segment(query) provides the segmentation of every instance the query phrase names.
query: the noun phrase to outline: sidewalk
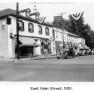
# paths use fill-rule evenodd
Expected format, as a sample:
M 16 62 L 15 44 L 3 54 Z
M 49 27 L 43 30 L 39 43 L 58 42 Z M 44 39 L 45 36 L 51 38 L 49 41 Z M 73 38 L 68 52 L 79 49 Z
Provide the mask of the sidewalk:
M 56 56 L 49 55 L 51 56 L 47 55 L 48 56 L 40 55 L 42 56 L 38 56 L 29 58 L 22 58 L 19 60 L 34 60 L 47 59 L 56 58 Z
M 30 57 L 32 58 L 28 57 L 21 58 L 18 60 L 22 61 L 33 60 L 48 59 L 55 58 L 57 57 L 55 56 L 49 55 L 51 56 L 42 56 Z M 14 58 L 10 58 L 12 59 L 6 58 L 0 58 L 0 61 L 4 61 L 7 62 L 8 60 L 8 62 L 12 61 L 16 61 L 18 59 Z

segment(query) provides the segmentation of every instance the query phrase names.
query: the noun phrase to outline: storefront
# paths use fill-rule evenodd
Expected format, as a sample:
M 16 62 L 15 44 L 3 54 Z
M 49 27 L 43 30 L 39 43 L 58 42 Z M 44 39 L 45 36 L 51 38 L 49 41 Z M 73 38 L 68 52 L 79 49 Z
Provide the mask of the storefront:
M 39 43 L 38 43 L 37 39 L 26 37 L 24 37 L 20 36 L 19 39 L 19 51 L 20 57 L 27 57 L 25 56 L 31 57 L 37 55 L 37 52 L 40 53 L 37 51 L 36 51 L 38 47 L 40 47 Z M 15 45 L 15 54 L 17 54 L 17 47 L 16 46 L 18 45 Z M 15 39 L 15 41 L 16 41 L 16 40 Z
M 55 41 L 56 49 L 56 54 L 61 52 L 61 47 L 60 47 L 62 43 L 62 41 Z
M 46 39 L 41 39 L 41 54 L 43 55 L 47 54 L 45 55 L 49 55 L 52 54 L 51 49 L 51 44 L 50 40 Z

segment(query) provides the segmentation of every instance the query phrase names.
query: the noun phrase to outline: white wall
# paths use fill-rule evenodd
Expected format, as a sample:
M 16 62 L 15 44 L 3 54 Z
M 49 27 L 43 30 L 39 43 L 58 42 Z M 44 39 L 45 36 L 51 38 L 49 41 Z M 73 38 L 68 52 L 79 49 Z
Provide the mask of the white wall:
M 34 32 L 32 33 L 28 32 L 28 25 L 29 21 L 23 20 L 22 20 L 24 23 L 24 31 L 20 31 L 19 34 L 25 36 L 35 37 L 44 38 L 50 39 L 52 36 L 52 27 L 49 27 L 49 33 L 50 33 L 48 37 L 45 33 L 45 27 L 47 26 L 41 25 L 42 27 L 43 34 L 39 34 L 38 26 L 39 24 L 31 22 L 32 23 L 34 24 Z M 16 27 L 15 29 L 16 25 L 16 21 L 14 17 L 12 17 L 12 22 L 11 29 L 14 35 L 15 33 L 16 35 Z
M 43 38 L 47 39 L 51 39 L 53 37 L 52 32 L 53 28 L 55 32 L 55 41 L 59 41 L 63 42 L 63 38 L 64 40 L 64 42 L 70 42 L 77 43 L 82 42 L 82 39 L 77 38 L 79 37 L 68 36 L 69 33 L 70 35 L 73 34 L 68 32 L 64 30 L 63 31 L 63 36 L 62 34 L 62 30 L 58 28 L 55 27 L 51 28 L 53 27 L 49 27 L 49 33 L 50 33 L 48 37 L 45 33 L 45 27 L 47 26 L 41 25 L 42 27 L 42 32 L 44 33 L 40 34 L 39 35 L 38 24 L 36 23 L 30 22 L 34 24 L 34 32 L 32 33 L 28 32 L 28 25 L 29 21 L 23 20 L 22 20 L 24 23 L 24 28 L 25 26 L 24 31 L 19 31 L 19 34 L 25 36 L 34 37 L 38 37 L 39 39 Z M 12 19 L 12 23 L 9 27 L 9 32 L 12 32 L 14 36 L 16 33 L 16 18 L 15 17 L 11 17 Z M 53 55 L 55 52 L 55 46 L 53 41 L 51 41 L 51 48 Z M 36 50 L 36 53 L 37 51 L 39 55 L 40 53 L 40 49 L 39 46 Z M 11 46 L 15 46 L 11 44 L 14 42 L 11 40 L 10 39 L 9 43 Z M 14 48 L 10 48 L 10 52 L 14 51 Z M 14 55 L 14 53 L 11 53 L 11 55 Z
M 3 57 L 4 58 L 8 58 L 8 37 L 7 28 L 6 19 L 1 19 L 0 22 L 0 58 Z M 5 25 L 5 30 L 2 30 L 2 25 Z
M 45 33 L 45 27 L 47 26 L 41 25 L 42 27 L 42 32 L 44 33 L 40 34 L 39 33 L 38 26 L 39 24 L 31 22 L 32 23 L 34 24 L 34 32 L 32 33 L 28 32 L 28 25 L 29 21 L 23 20 L 22 20 L 24 23 L 24 31 L 19 31 L 19 35 L 21 35 L 31 37 L 37 37 L 40 42 L 41 37 L 42 38 L 47 39 L 51 39 L 52 37 L 52 29 L 54 28 L 50 27 L 49 28 L 49 33 L 48 37 Z M 11 25 L 8 26 L 8 32 L 13 34 L 13 36 L 16 35 L 16 18 L 11 16 L 12 20 L 11 23 L 12 21 Z M 13 39 L 9 39 L 9 49 L 10 55 L 9 53 L 10 57 L 13 56 L 14 56 L 15 50 L 15 44 Z M 41 51 L 40 53 L 41 47 L 40 46 L 38 47 L 36 47 L 35 51 L 36 55 L 40 55 Z M 51 49 L 52 51 L 53 53 L 53 49 Z M 50 45 L 53 46 L 53 44 Z
M 62 30 L 58 28 L 55 27 L 53 28 L 55 32 L 55 41 L 63 41 L 63 39 Z
M 64 34 L 64 38 L 65 42 L 70 42 L 75 43 L 79 43 L 79 37 L 74 34 L 73 34 L 69 32 L 65 31 Z
M 81 38 L 80 37 L 78 43 L 86 44 L 85 43 L 85 39 Z

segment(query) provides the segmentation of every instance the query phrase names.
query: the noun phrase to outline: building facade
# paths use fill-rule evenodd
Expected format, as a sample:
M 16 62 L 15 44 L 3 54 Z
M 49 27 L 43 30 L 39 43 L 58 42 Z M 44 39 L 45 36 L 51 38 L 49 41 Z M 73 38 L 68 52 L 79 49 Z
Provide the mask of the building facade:
M 55 53 L 56 55 L 59 51 L 60 53 L 60 46 L 63 45 L 63 30 L 57 27 L 53 27 L 54 37 L 54 43 L 55 47 L 54 45 L 55 49 Z
M 77 35 L 69 32 L 65 30 L 63 31 L 64 37 L 64 43 L 66 47 L 68 45 L 66 44 L 71 44 L 76 45 L 81 44 L 85 44 L 85 39 L 80 37 Z
M 20 57 L 30 57 L 40 55 L 47 55 L 45 54 L 52 55 L 56 55 L 60 50 L 60 45 L 62 45 L 66 44 L 70 42 L 77 44 L 78 43 L 82 43 L 82 41 L 85 45 L 85 40 L 82 38 L 81 38 L 74 34 L 68 32 L 68 31 L 60 29 L 60 28 L 55 27 L 52 25 L 48 23 L 39 23 L 38 21 L 28 17 L 24 16 L 25 14 L 23 15 L 19 15 L 19 47 L 19 51 Z M 0 57 L 9 58 L 15 58 L 17 54 L 17 35 L 16 18 L 16 11 L 11 9 L 6 9 L 1 11 L 0 12 L 0 46 Z
M 51 43 L 52 35 L 52 26 L 50 24 L 44 23 L 42 24 L 32 19 L 24 17 L 25 16 L 20 16 L 19 19 L 19 45 L 20 49 L 19 50 L 20 56 L 33 56 L 45 54 L 46 52 L 50 54 L 54 53 L 53 52 L 53 49 L 51 48 L 53 44 Z M 16 18 L 15 11 L 10 9 L 7 9 L 1 12 L 5 13 L 7 11 L 9 12 L 5 14 L 0 16 L 0 42 L 1 46 L 0 51 L 1 49 L 0 54 L 0 55 L 5 57 L 14 58 L 16 56 L 17 52 L 17 44 L 16 40 L 17 36 L 16 28 L 17 30 L 16 23 Z M 7 24 L 8 19 L 12 19 L 11 20 L 10 24 Z M 6 56 L 5 54 L 6 52 Z M 8 14 L 9 13 L 11 14 Z

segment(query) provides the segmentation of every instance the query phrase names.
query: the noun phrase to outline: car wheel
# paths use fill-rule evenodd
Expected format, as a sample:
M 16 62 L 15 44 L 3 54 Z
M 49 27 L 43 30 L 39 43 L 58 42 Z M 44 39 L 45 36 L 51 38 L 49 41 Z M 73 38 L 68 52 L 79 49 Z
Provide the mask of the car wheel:
M 57 59 L 60 59 L 60 57 L 57 57 Z

